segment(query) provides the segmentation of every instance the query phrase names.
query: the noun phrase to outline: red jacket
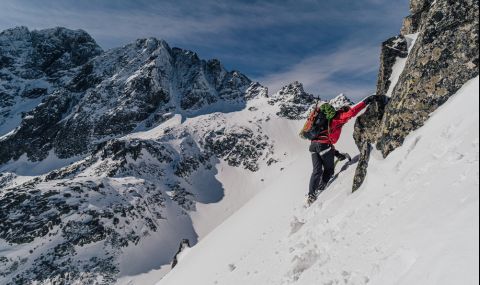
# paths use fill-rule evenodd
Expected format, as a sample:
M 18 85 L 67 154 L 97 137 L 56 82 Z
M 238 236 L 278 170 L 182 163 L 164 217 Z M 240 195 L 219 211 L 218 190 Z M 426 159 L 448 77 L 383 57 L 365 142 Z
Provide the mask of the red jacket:
M 341 111 L 337 112 L 336 116 L 332 119 L 330 123 L 329 128 L 325 133 L 320 135 L 318 138 L 313 140 L 313 142 L 317 142 L 327 144 L 335 144 L 339 140 L 342 130 L 343 125 L 347 123 L 350 119 L 354 117 L 367 106 L 362 100 L 361 102 L 351 108 L 347 111 Z

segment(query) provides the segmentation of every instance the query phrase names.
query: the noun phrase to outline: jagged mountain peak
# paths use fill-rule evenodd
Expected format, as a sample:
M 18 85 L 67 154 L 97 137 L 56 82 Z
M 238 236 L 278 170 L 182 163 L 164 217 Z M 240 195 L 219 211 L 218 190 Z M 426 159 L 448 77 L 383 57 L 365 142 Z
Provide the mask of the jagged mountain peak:
M 252 82 L 246 91 L 246 99 L 261 98 L 268 98 L 269 96 L 268 92 L 268 88 L 262 85 L 258 82 Z
M 330 100 L 329 103 L 331 105 L 336 109 L 338 110 L 339 109 L 342 107 L 346 106 L 350 106 L 354 104 L 354 102 L 344 94 L 342 93 L 338 95 Z
M 2 58 L 9 58 L 12 63 L 17 59 L 26 57 L 22 53 L 30 52 L 30 60 L 25 63 L 25 67 L 36 68 L 50 75 L 59 69 L 65 69 L 74 67 L 83 64 L 93 57 L 104 52 L 91 36 L 86 32 L 82 30 L 73 30 L 62 27 L 57 27 L 49 29 L 37 30 L 30 31 L 27 27 L 22 26 L 2 31 L 0 34 L 0 49 Z M 9 67 L 9 64 L 2 64 L 0 67 Z
M 294 82 L 288 84 L 281 88 L 277 93 L 278 95 L 283 96 L 303 96 L 307 94 L 304 89 L 304 87 L 302 83 L 298 81 L 294 81 Z
M 0 32 L 0 37 L 9 37 L 13 39 L 21 39 L 28 35 L 30 31 L 29 30 L 26 26 L 18 26 L 16 27 L 7 29 Z
M 50 38 L 61 37 L 68 38 L 72 40 L 74 40 L 77 38 L 84 38 L 89 41 L 91 42 L 95 42 L 95 40 L 90 35 L 90 34 L 85 31 L 81 29 L 77 29 L 73 30 L 68 28 L 57 26 L 57 27 L 45 29 L 38 30 L 34 30 L 30 31 L 31 33 L 44 35 L 46 37 Z
M 280 102 L 280 110 L 277 114 L 278 116 L 290 119 L 298 120 L 306 118 L 306 113 L 310 107 L 317 99 L 313 94 L 307 93 L 304 89 L 303 84 L 298 81 L 295 81 L 281 88 L 278 92 L 274 94 L 270 100 L 270 104 Z
M 145 38 L 137 39 L 135 43 L 138 46 L 143 46 L 151 50 L 155 49 L 161 46 L 162 47 L 169 49 L 170 48 L 168 44 L 165 40 L 156 38 L 157 37 L 147 37 L 149 38 Z

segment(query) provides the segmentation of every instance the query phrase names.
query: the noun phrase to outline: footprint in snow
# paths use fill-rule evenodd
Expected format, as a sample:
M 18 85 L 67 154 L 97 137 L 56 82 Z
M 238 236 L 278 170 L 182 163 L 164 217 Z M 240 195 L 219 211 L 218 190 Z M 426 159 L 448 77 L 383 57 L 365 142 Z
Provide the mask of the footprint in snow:
M 289 236 L 293 235 L 301 229 L 305 223 L 305 222 L 298 220 L 298 219 L 295 215 L 294 218 L 292 222 L 290 223 L 291 229 Z
M 318 267 L 324 265 L 330 261 L 330 255 L 324 250 L 319 250 L 315 245 L 315 247 L 305 251 L 302 253 L 295 255 L 292 260 L 293 264 L 292 269 L 288 272 L 286 276 L 285 276 L 288 283 L 292 283 L 298 281 L 303 273 L 310 268 L 315 265 Z

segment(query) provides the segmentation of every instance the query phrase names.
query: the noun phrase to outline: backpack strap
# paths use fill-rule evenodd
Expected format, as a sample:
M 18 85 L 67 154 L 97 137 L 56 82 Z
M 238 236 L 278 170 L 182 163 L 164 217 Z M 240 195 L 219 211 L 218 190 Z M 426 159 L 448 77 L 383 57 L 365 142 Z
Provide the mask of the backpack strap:
M 329 144 L 333 146 L 333 145 L 330 138 L 331 130 L 330 123 L 331 125 L 331 120 L 328 120 L 327 126 L 327 130 L 322 131 L 317 137 L 314 141 L 320 140 L 323 139 L 328 140 Z

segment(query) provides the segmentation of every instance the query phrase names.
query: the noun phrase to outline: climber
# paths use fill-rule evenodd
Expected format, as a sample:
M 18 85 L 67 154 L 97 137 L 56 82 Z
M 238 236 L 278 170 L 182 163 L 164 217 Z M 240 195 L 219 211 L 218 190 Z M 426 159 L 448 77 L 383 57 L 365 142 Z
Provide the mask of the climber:
M 313 203 L 321 192 L 325 189 L 334 172 L 335 156 L 340 160 L 345 160 L 344 155 L 335 150 L 334 145 L 340 137 L 343 125 L 347 123 L 350 119 L 354 117 L 368 105 L 374 102 L 384 101 L 386 96 L 371 95 L 352 107 L 346 106 L 336 110 L 328 102 L 315 107 L 317 113 L 322 112 L 326 119 L 326 125 L 320 133 L 311 138 L 311 144 L 309 149 L 311 153 L 313 165 L 313 172 L 311 176 L 308 195 L 308 204 Z M 315 119 L 313 124 L 322 124 L 321 120 Z

